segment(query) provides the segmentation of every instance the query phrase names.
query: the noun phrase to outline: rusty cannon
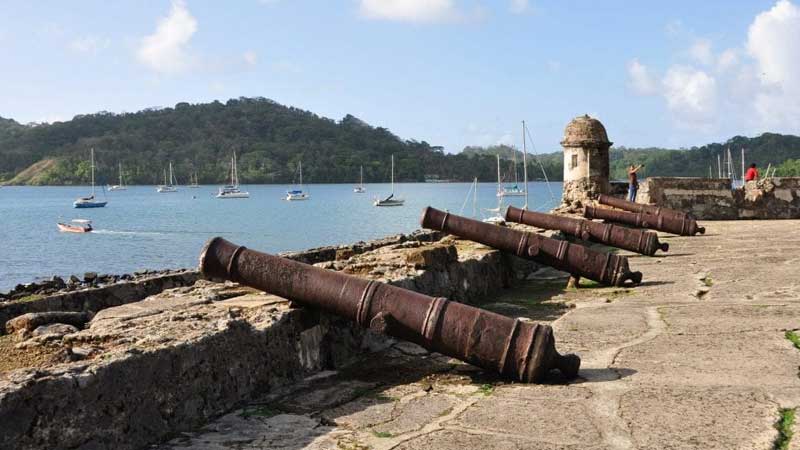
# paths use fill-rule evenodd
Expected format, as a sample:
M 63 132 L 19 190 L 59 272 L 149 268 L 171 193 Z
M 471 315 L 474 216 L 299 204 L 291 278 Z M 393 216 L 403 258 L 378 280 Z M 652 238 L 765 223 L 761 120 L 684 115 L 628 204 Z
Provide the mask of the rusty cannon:
M 633 202 L 606 194 L 600 194 L 597 199 L 598 203 L 609 206 L 629 212 L 640 213 L 655 215 L 662 215 L 680 217 L 692 217 L 691 214 L 678 210 L 652 205 Z
M 601 223 L 583 219 L 560 216 L 531 211 L 509 206 L 506 211 L 505 220 L 511 222 L 520 223 L 545 229 L 556 230 L 583 240 L 589 240 L 646 255 L 653 256 L 657 250 L 668 251 L 669 243 L 660 243 L 656 233 L 638 229 L 623 227 L 609 223 Z
M 655 205 L 641 204 L 629 201 L 604 194 L 598 196 L 598 203 L 629 212 L 655 216 L 644 221 L 651 225 L 645 227 L 680 235 L 691 236 L 697 233 L 704 234 L 705 228 L 697 225 L 696 220 L 692 214 L 673 209 L 661 207 Z
M 588 219 L 600 219 L 642 228 L 653 229 L 679 235 L 692 236 L 698 233 L 705 234 L 705 228 L 698 225 L 695 219 L 686 215 L 682 216 L 671 215 L 640 213 L 616 210 L 608 208 L 599 208 L 593 205 L 586 205 L 584 208 L 584 217 Z
M 351 319 L 360 325 L 402 339 L 416 343 L 426 348 L 523 382 L 540 382 L 552 369 L 557 369 L 568 378 L 577 377 L 581 359 L 574 354 L 562 355 L 557 352 L 552 328 L 548 325 L 521 321 L 442 298 L 435 298 L 394 286 L 323 269 L 287 259 L 251 250 L 217 237 L 207 243 L 200 256 L 200 271 L 208 278 L 229 280 L 286 298 L 302 306 L 311 307 Z
M 642 277 L 641 272 L 632 272 L 629 268 L 627 257 L 599 252 L 580 245 L 545 237 L 535 233 L 519 231 L 470 219 L 438 210 L 428 206 L 423 211 L 421 222 L 422 227 L 442 231 L 496 248 L 555 268 L 570 273 L 574 278 L 582 277 L 593 280 L 605 285 L 620 286 L 627 284 L 640 284 Z

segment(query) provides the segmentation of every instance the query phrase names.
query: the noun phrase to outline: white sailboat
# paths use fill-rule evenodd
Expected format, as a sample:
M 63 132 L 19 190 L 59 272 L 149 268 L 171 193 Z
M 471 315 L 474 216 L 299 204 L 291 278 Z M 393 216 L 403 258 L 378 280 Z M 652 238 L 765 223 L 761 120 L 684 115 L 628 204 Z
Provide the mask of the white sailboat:
M 394 198 L 394 158 L 392 154 L 391 159 L 391 193 L 389 196 L 382 200 L 376 197 L 373 202 L 374 206 L 384 207 L 393 206 L 404 206 L 404 199 Z
M 190 178 L 190 184 L 186 187 L 191 188 L 199 188 L 197 173 L 195 171 Z
M 90 196 L 86 197 L 80 197 L 72 203 L 75 208 L 92 208 L 105 207 L 108 201 L 101 201 L 95 200 L 95 172 L 94 151 L 92 147 L 90 154 L 91 154 L 91 182 L 92 192 Z
M 484 211 L 494 214 L 484 219 L 483 218 L 483 222 L 497 224 L 504 224 L 506 219 L 502 216 L 503 200 L 503 196 L 499 194 L 502 189 L 502 183 L 500 171 L 500 157 L 498 153 L 497 158 L 497 175 L 498 179 L 497 184 L 498 196 L 497 194 L 498 203 L 496 208 L 488 208 Z
M 298 167 L 299 171 L 299 189 L 288 190 L 286 195 L 285 200 L 290 201 L 308 200 L 311 195 L 303 191 L 302 164 L 301 160 Z
M 164 173 L 164 184 L 157 187 L 157 192 L 162 193 L 170 193 L 177 192 L 177 188 L 174 177 L 172 164 L 170 161 L 169 166 L 169 178 L 167 178 L 167 172 Z
M 111 191 L 118 191 L 127 190 L 127 188 L 124 184 L 121 163 L 122 162 L 118 163 L 119 177 L 119 183 L 116 185 L 109 186 L 108 190 Z
M 367 192 L 363 184 L 363 166 L 361 166 L 360 169 L 360 181 L 359 185 L 358 185 L 353 188 L 353 192 L 356 193 L 363 193 Z
M 514 148 L 513 153 L 513 160 L 514 182 L 513 186 L 501 186 L 498 190 L 497 197 L 521 196 L 526 196 L 527 184 L 525 184 L 522 189 L 519 187 L 517 169 L 516 151 Z M 525 165 L 526 156 L 525 154 L 525 150 L 523 150 L 523 165 Z M 524 134 L 523 136 L 523 148 L 524 146 Z
M 224 199 L 237 198 L 249 198 L 249 192 L 241 191 L 239 187 L 239 182 L 236 155 L 234 151 L 231 161 L 231 180 L 230 184 L 220 187 L 216 198 Z

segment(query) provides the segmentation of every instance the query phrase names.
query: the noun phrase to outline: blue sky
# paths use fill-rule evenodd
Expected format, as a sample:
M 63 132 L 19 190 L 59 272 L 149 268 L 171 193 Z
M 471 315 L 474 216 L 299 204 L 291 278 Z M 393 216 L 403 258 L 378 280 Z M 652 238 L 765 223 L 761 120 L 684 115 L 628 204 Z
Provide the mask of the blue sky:
M 527 120 L 537 151 L 556 151 L 567 121 L 586 112 L 601 119 L 617 146 L 689 146 L 724 140 L 736 134 L 754 135 L 769 131 L 800 134 L 800 6 L 787 0 L 633 2 L 629 1 L 457 0 L 346 0 L 134 1 L 28 2 L 4 0 L 0 23 L 0 116 L 24 122 L 66 120 L 77 114 L 104 110 L 118 112 L 243 96 L 261 96 L 337 119 L 350 113 L 372 124 L 387 127 L 403 138 L 423 140 L 457 153 L 466 145 L 521 144 L 520 120 Z

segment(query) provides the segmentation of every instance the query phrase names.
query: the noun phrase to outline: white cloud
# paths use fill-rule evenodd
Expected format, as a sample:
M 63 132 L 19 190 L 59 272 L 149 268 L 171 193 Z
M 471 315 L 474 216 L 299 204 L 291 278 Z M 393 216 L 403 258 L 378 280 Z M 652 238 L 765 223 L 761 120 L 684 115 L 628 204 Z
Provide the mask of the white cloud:
M 736 66 L 739 62 L 739 52 L 737 49 L 729 48 L 720 53 L 717 59 L 717 68 L 722 71 L 727 70 Z
M 359 9 L 361 14 L 366 18 L 384 20 L 406 22 L 431 23 L 457 21 L 463 19 L 463 15 L 456 6 L 454 0 L 359 0 L 360 5 Z
M 511 0 L 510 5 L 510 12 L 517 14 L 522 14 L 527 12 L 531 10 L 531 7 L 528 0 Z
M 110 45 L 110 40 L 106 38 L 101 38 L 94 36 L 84 36 L 76 38 L 69 42 L 68 47 L 73 52 L 89 54 L 95 54 L 99 51 L 108 48 Z
M 657 82 L 650 73 L 648 68 L 644 65 L 640 63 L 638 59 L 633 59 L 628 64 L 628 69 L 629 83 L 635 93 L 642 95 L 651 95 L 656 93 L 658 89 Z
M 763 71 L 763 80 L 768 83 L 783 83 L 793 79 L 800 73 L 800 11 L 796 6 L 787 0 L 781 0 L 769 11 L 759 14 L 751 25 L 748 33 L 747 50 L 758 62 Z
M 780 0 L 771 9 L 756 16 L 749 29 L 746 47 L 748 52 L 755 60 L 760 82 L 760 90 L 755 99 L 755 107 L 764 125 L 779 131 L 797 132 L 800 128 L 800 8 L 787 0 Z
M 249 50 L 244 52 L 242 57 L 244 61 L 247 65 L 252 66 L 256 65 L 258 61 L 258 57 L 255 51 Z
M 689 128 L 707 128 L 713 120 L 713 114 L 716 108 L 717 86 L 715 78 L 701 70 L 686 66 L 672 66 L 666 73 L 662 81 L 663 95 L 671 112 L 678 123 Z
M 137 53 L 139 61 L 158 73 L 167 74 L 178 73 L 190 67 L 190 58 L 187 52 L 187 47 L 192 37 L 197 30 L 197 21 L 190 13 L 183 0 L 173 0 L 170 12 L 167 16 L 159 19 L 157 27 L 154 33 L 145 37 L 142 41 Z
M 694 41 L 688 51 L 689 56 L 694 60 L 700 63 L 708 65 L 712 63 L 714 59 L 711 41 L 703 38 L 699 38 Z

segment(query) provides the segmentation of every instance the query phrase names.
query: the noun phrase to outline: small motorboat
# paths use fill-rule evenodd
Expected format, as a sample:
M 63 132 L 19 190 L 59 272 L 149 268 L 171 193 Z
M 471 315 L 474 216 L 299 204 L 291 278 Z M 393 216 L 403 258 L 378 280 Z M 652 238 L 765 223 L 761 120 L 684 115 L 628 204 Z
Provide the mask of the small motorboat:
M 90 220 L 82 219 L 74 219 L 69 223 L 57 223 L 58 229 L 62 232 L 83 233 L 87 233 L 93 230 Z

